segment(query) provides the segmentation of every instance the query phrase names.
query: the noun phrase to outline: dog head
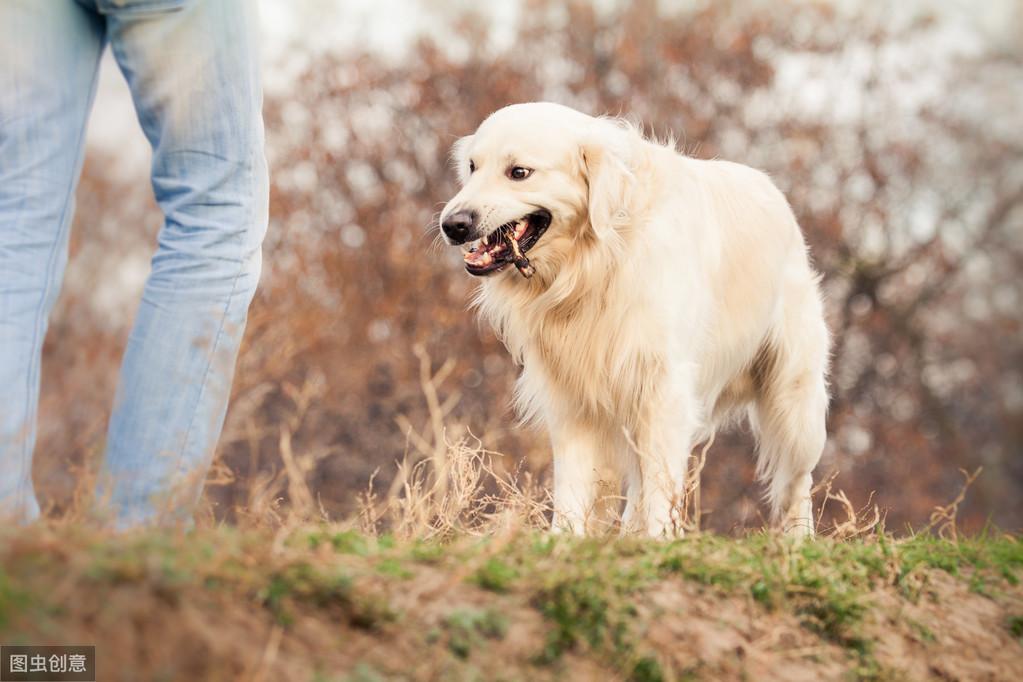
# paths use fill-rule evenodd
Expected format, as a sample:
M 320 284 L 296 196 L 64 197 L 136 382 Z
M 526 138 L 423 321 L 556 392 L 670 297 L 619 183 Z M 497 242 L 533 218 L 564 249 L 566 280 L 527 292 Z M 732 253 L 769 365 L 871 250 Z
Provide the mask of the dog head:
M 554 275 L 558 268 L 596 243 L 613 238 L 619 227 L 628 221 L 628 204 L 634 177 L 629 165 L 638 134 L 610 120 L 593 118 L 564 106 L 544 102 L 507 106 L 488 117 L 475 133 L 456 142 L 453 155 L 462 188 L 446 205 L 439 220 L 447 243 L 463 246 L 466 271 L 477 276 L 491 275 L 507 268 L 516 258 L 516 249 L 533 261 L 539 271 Z

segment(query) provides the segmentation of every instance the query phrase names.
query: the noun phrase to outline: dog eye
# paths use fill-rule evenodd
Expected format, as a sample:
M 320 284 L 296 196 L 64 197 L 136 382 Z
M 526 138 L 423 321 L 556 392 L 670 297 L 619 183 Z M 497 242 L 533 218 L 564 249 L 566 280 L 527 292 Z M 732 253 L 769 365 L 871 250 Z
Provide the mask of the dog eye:
M 508 177 L 513 180 L 523 180 L 527 178 L 532 174 L 533 170 L 531 169 L 519 166 L 513 166 L 508 169 L 507 174 Z
M 470 160 L 469 163 L 469 170 L 470 174 L 474 173 L 476 169 L 476 165 L 475 165 L 474 161 Z

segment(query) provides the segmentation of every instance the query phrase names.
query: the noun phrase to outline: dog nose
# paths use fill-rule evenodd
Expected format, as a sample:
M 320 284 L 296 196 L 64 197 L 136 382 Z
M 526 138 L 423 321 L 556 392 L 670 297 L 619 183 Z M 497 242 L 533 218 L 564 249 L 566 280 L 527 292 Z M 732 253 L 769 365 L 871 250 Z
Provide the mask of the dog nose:
M 446 236 L 454 243 L 464 243 L 475 226 L 478 215 L 475 210 L 469 210 L 463 209 L 454 212 L 445 218 L 442 224 L 442 228 Z

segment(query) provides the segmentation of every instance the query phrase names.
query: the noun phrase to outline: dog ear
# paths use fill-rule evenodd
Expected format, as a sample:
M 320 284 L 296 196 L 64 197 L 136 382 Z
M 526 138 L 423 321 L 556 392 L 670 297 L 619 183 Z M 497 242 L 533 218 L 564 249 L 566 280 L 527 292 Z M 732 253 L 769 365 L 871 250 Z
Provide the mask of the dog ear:
M 468 153 L 469 148 L 473 139 L 473 135 L 468 135 L 457 140 L 454 144 L 451 151 L 451 160 L 458 178 L 460 185 L 465 185 L 470 175 Z
M 583 167 L 588 187 L 588 207 L 589 221 L 597 237 L 603 239 L 612 235 L 620 227 L 627 225 L 631 219 L 630 203 L 636 177 L 631 168 L 635 138 L 633 131 L 623 124 L 600 120 L 587 137 L 582 146 Z

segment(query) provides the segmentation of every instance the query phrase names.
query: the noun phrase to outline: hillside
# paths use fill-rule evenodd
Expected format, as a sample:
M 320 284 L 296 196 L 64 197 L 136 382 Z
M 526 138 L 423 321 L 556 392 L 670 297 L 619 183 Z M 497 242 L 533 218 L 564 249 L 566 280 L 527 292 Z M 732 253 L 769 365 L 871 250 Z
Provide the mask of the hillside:
M 797 546 L 765 533 L 736 538 L 697 534 L 675 542 L 568 538 L 521 531 L 485 538 L 457 537 L 442 541 L 399 541 L 329 526 L 309 526 L 277 532 L 219 527 L 185 533 L 156 531 L 113 537 L 76 525 L 3 531 L 0 553 L 0 640 L 7 644 L 96 644 L 100 680 L 244 680 L 285 681 L 629 679 L 642 680 L 705 679 L 1023 679 L 1023 543 L 1016 537 L 997 535 L 954 541 L 922 536 L 898 542 L 882 534 L 846 541 L 822 539 Z

